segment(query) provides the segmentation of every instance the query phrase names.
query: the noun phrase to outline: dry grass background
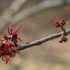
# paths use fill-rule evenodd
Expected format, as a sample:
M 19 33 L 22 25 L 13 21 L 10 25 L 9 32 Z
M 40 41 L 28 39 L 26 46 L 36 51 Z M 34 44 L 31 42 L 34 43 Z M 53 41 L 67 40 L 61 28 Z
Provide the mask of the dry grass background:
M 31 48 L 26 49 L 22 51 L 21 50 L 21 54 L 16 56 L 15 58 L 11 59 L 11 60 L 8 64 L 4 64 L 2 60 L 0 58 L 0 69 L 3 70 L 70 70 L 70 41 L 69 37 L 70 39 L 70 35 L 66 36 L 68 37 L 68 42 L 60 44 L 59 42 L 58 44 L 58 39 L 55 39 L 47 42 L 39 46 L 35 46 Z M 24 20 L 23 19 L 23 23 L 19 31 L 20 31 L 19 36 L 22 40 L 26 42 L 29 41 L 33 41 L 47 36 L 54 33 L 59 32 L 62 30 L 58 28 L 56 29 L 53 25 L 54 20 L 56 19 L 60 20 L 61 19 L 67 19 L 65 20 L 70 21 L 69 18 L 70 20 L 70 15 L 69 17 L 68 13 L 66 9 L 66 6 L 61 6 L 57 7 L 48 9 L 46 9 L 36 14 L 29 17 Z M 12 0 L 0 0 L 1 1 L 0 4 L 1 2 L 0 6 L 1 4 L 0 8 L 0 12 L 2 15 L 2 13 L 8 6 L 10 4 Z M 42 0 L 29 0 L 27 4 L 24 7 L 24 8 L 22 6 L 23 10 L 25 8 L 29 8 L 28 7 L 33 5 L 38 2 Z M 66 25 L 65 28 L 68 29 L 69 29 L 69 25 Z M 15 24 L 14 27 L 15 27 L 19 24 Z

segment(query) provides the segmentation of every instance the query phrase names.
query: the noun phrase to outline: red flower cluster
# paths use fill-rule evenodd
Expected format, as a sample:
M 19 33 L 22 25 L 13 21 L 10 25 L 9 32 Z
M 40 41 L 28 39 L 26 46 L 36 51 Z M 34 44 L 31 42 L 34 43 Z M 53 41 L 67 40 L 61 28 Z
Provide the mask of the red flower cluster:
M 54 23 L 55 28 L 56 27 L 60 27 L 60 23 L 63 24 L 61 25 L 65 25 L 66 24 L 66 20 L 62 19 L 61 21 L 60 19 L 60 22 L 58 20 L 55 20 Z
M 18 33 L 19 31 L 18 30 L 21 24 L 21 19 L 20 22 L 18 26 L 15 30 L 14 32 L 13 30 L 13 26 L 11 24 L 8 28 L 8 30 L 9 36 L 8 36 L 5 34 L 3 34 L 3 39 L 0 40 L 1 44 L 0 42 L 0 56 L 1 56 L 3 61 L 5 61 L 5 63 L 9 63 L 8 62 L 10 59 L 10 57 L 13 58 L 15 57 L 17 53 L 18 53 L 20 52 L 16 49 L 18 40 L 22 41 L 23 42 L 19 37 L 18 39 Z

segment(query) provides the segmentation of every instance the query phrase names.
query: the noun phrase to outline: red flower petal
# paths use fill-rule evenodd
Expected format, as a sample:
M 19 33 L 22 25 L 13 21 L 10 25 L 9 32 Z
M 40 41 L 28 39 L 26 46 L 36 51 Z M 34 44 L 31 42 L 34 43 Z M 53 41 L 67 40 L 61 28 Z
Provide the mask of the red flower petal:
M 10 57 L 14 58 L 16 55 L 16 53 L 14 52 L 10 52 Z
M 3 55 L 4 54 L 4 50 L 0 47 L 0 54 Z
M 21 25 L 22 21 L 20 19 L 20 22 L 14 33 L 15 34 L 17 35 L 18 33 L 18 31 Z
M 3 55 L 2 58 L 3 61 L 5 61 L 5 64 L 8 63 L 9 59 L 10 60 L 7 55 Z
M 12 35 L 13 33 L 12 28 L 13 30 L 13 26 L 11 24 L 9 27 L 9 34 Z

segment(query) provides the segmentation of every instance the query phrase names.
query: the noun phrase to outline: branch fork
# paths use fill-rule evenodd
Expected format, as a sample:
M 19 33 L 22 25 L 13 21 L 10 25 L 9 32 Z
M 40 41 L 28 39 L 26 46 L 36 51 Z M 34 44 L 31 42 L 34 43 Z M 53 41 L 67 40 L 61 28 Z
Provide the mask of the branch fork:
M 61 28 L 63 32 L 58 41 L 61 43 L 63 42 L 67 42 L 67 37 L 66 36 L 67 34 L 65 28 L 63 27 L 67 22 L 63 19 L 58 22 L 58 20 L 55 20 L 54 22 L 54 26 L 59 27 Z

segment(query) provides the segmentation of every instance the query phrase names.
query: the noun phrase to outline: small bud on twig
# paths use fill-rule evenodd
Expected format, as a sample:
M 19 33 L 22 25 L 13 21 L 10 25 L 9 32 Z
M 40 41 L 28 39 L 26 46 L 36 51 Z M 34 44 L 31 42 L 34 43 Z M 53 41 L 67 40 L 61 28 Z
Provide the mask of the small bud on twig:
M 62 21 L 61 19 L 59 23 L 58 20 L 55 20 L 54 22 L 54 26 L 58 27 L 62 27 L 61 28 L 63 32 L 61 36 L 58 41 L 61 43 L 64 42 L 68 41 L 67 40 L 67 38 L 65 37 L 67 34 L 63 26 L 67 23 L 66 22 L 63 18 Z

